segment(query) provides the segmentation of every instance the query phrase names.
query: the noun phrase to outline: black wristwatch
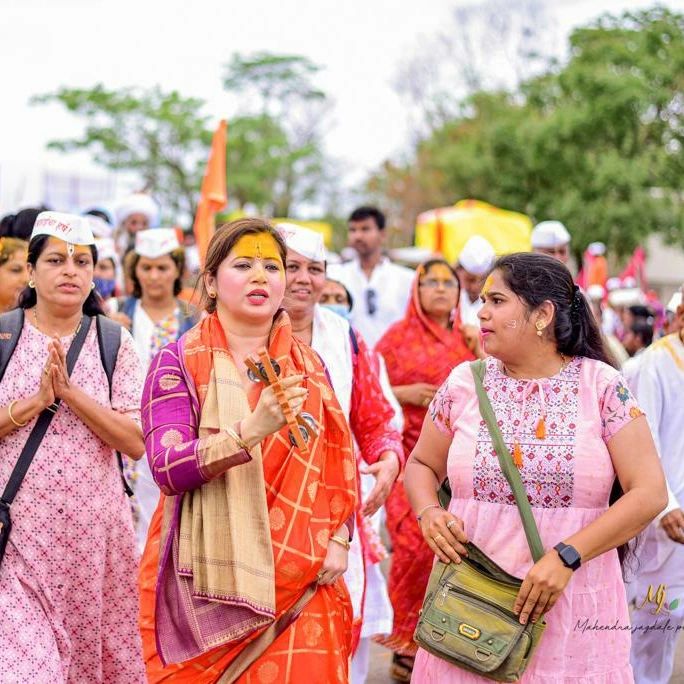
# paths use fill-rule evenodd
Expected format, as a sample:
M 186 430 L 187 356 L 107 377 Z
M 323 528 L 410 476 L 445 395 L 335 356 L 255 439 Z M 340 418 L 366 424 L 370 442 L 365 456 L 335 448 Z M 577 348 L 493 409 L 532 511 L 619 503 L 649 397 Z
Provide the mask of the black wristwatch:
M 574 571 L 578 569 L 581 565 L 581 557 L 578 551 L 573 546 L 560 542 L 554 548 L 558 553 L 563 564 Z

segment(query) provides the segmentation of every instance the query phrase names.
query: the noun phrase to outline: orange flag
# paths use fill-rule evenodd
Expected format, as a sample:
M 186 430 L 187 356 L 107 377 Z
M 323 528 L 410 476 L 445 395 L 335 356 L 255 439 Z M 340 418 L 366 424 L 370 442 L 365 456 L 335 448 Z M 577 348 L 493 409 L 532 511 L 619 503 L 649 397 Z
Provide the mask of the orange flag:
M 204 264 L 208 244 L 215 230 L 215 214 L 227 205 L 226 156 L 227 125 L 225 120 L 221 120 L 213 136 L 211 148 L 206 171 L 202 181 L 201 192 L 194 223 L 193 230 L 200 257 L 200 264 Z

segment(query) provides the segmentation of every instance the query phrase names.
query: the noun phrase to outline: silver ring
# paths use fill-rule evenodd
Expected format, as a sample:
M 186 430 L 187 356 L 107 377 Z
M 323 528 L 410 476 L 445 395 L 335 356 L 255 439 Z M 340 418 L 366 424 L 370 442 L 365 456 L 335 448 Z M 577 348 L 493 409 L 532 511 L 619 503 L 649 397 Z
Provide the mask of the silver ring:
M 454 519 L 454 520 L 449 521 L 446 525 L 447 529 L 449 529 L 450 530 L 452 526 L 457 524 L 458 521 Z

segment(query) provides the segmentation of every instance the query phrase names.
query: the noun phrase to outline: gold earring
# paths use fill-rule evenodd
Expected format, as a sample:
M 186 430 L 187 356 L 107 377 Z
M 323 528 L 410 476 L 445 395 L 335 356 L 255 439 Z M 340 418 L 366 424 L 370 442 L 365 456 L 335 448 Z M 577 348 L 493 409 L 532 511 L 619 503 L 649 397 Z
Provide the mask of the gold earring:
M 217 293 L 213 291 L 212 291 L 208 293 L 208 295 L 211 299 L 215 299 L 217 297 Z
M 543 335 L 543 331 L 545 327 L 545 324 L 541 321 L 537 321 L 536 326 L 536 333 L 538 337 L 542 337 Z
M 33 280 L 29 280 L 28 283 L 28 287 L 32 289 L 34 289 L 35 288 L 35 284 Z

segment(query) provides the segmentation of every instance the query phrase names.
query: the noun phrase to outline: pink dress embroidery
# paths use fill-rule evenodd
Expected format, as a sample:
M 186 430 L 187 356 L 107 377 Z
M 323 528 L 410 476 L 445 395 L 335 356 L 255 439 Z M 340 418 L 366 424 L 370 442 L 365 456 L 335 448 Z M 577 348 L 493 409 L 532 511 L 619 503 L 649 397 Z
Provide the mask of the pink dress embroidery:
M 11 510 L 13 529 L 0 570 L 0 679 L 6 684 L 48 684 L 98 682 L 129 684 L 146 681 L 137 622 L 139 607 L 137 584 L 138 559 L 131 516 L 114 453 L 64 403 L 58 410 L 38 450 Z M 48 338 L 27 322 L 0 386 L 0 406 L 35 393 L 47 357 Z M 142 382 L 140 365 L 130 334 L 124 330 L 113 382 L 112 407 L 139 422 L 139 406 Z M 72 380 L 100 405 L 109 406 L 108 384 L 100 359 L 96 331 L 93 323 L 72 375 Z M 0 488 L 4 486 L 36 420 L 0 439 Z M 63 338 L 66 349 L 73 338 Z
M 576 358 L 556 376 L 538 382 L 511 379 L 501 372 L 497 360 L 488 358 L 485 384 L 505 440 L 511 451 L 514 433 L 518 437 L 523 453 L 522 476 L 545 549 L 549 549 L 599 517 L 606 510 L 615 474 L 606 444 L 617 431 L 641 413 L 618 371 L 598 361 Z M 577 570 L 560 599 L 547 616 L 548 626 L 542 643 L 521 681 L 525 684 L 621 684 L 634 681 L 629 661 L 630 622 L 621 571 L 616 551 L 608 552 L 590 561 Z M 429 409 L 434 423 L 443 432 L 453 437 L 448 458 L 447 469 L 453 495 L 449 510 L 463 519 L 468 537 L 510 573 L 522 578 L 533 565 L 518 512 L 481 417 L 469 365 L 463 364 L 455 369 L 436 395 Z M 419 650 L 412 681 L 421 684 L 488 681 Z M 534 436 L 540 414 L 546 413 L 546 438 L 540 441 Z

